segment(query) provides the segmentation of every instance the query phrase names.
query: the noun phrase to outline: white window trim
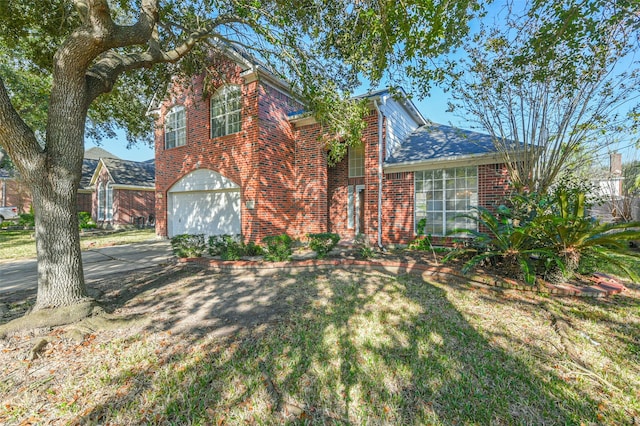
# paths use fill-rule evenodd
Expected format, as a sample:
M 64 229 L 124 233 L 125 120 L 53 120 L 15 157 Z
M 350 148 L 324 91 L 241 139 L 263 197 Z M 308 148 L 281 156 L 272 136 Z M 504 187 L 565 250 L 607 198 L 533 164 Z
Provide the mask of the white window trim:
M 453 215 L 453 211 L 447 210 L 446 205 L 447 200 L 446 195 L 446 180 L 443 178 L 443 188 L 441 189 L 443 194 L 442 201 L 442 214 L 443 212 L 442 224 L 443 234 L 431 234 L 435 236 L 446 236 L 447 232 L 447 221 L 448 213 Z M 471 167 L 475 167 L 476 173 L 475 192 L 475 204 L 470 202 L 470 207 L 477 207 L 479 195 L 479 173 L 478 166 L 462 166 L 458 167 L 454 167 L 438 169 L 424 170 L 427 171 L 433 171 L 440 170 L 444 173 L 461 168 Z M 417 179 L 417 172 L 414 172 L 414 179 L 414 234 L 417 234 L 417 226 L 419 221 L 417 213 L 417 199 L 416 195 L 417 193 L 415 183 Z M 429 213 L 427 206 L 425 206 L 425 213 Z M 474 211 L 470 209 L 466 211 L 470 213 Z
M 113 220 L 113 189 L 111 183 L 107 182 L 105 186 L 105 220 L 109 221 Z
M 170 149 L 186 145 L 186 112 L 184 106 L 180 105 L 175 105 L 167 113 L 165 117 L 164 135 L 165 149 Z M 167 136 L 171 133 L 175 133 L 174 145 L 170 146 L 167 145 Z M 177 122 L 177 118 L 175 118 L 179 112 L 183 112 L 183 119 L 181 123 Z
M 349 146 L 348 151 L 348 178 L 362 177 L 364 176 L 365 166 L 365 151 L 363 143 L 359 146 L 355 147 Z M 361 166 L 362 174 L 357 174 L 353 173 L 354 169 L 358 168 L 359 170 L 360 166 L 358 165 L 352 167 L 353 162 L 355 162 L 360 156 L 361 152 L 361 162 L 362 162 Z M 357 157 L 355 154 L 358 153 Z
M 356 203 L 357 195 L 359 191 L 364 190 L 365 185 L 348 185 L 348 192 L 347 215 L 348 219 L 347 224 L 347 229 L 356 229 L 357 232 L 362 232 L 359 228 L 359 218 L 357 214 Z
M 242 95 L 241 86 L 237 85 L 225 85 L 218 89 L 214 95 L 210 99 L 210 137 L 213 138 L 221 137 L 240 132 L 242 125 Z M 222 134 L 214 135 L 214 120 L 221 118 L 224 120 L 224 129 Z M 221 114 L 213 115 L 213 111 L 214 103 L 218 102 L 220 100 L 223 106 Z M 229 109 L 230 101 L 236 93 L 238 98 L 238 105 L 237 109 L 231 110 Z M 231 128 L 238 122 L 229 120 L 237 115 L 239 124 L 237 130 Z
M 100 182 L 97 187 L 97 220 L 104 220 L 104 204 L 105 206 L 104 193 L 103 184 Z

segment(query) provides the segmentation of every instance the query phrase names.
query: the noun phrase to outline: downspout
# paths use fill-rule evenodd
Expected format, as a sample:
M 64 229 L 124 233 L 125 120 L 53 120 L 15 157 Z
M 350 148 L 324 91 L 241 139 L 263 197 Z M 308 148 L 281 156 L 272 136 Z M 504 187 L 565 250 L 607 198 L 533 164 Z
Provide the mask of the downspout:
M 383 250 L 384 250 L 382 243 L 382 201 L 383 179 L 383 170 L 382 166 L 383 160 L 383 114 L 378 105 L 377 100 L 373 99 L 373 103 L 378 115 L 378 218 L 377 241 L 378 247 Z

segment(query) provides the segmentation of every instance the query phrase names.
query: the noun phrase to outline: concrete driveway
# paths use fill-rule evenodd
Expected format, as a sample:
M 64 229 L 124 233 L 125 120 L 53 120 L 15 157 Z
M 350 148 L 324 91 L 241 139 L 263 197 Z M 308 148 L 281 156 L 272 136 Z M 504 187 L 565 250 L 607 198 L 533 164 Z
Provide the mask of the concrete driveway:
M 109 277 L 110 275 L 139 270 L 170 262 L 174 258 L 168 240 L 151 240 L 146 242 L 99 248 L 84 251 L 82 255 L 86 284 L 90 285 L 93 282 Z M 0 293 L 37 289 L 37 263 L 35 259 L 29 259 L 0 263 Z

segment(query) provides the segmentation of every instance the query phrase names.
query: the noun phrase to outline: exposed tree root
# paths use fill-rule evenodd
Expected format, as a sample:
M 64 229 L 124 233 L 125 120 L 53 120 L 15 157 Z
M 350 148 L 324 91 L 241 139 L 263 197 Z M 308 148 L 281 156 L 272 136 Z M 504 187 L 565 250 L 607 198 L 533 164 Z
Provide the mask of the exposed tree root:
M 48 328 L 61 326 L 78 322 L 84 319 L 105 312 L 94 300 L 90 299 L 73 305 L 50 309 L 43 309 L 35 311 L 0 326 L 0 339 L 4 339 L 9 334 L 21 331 L 42 328 Z
M 569 364 L 570 364 L 583 375 L 590 377 L 601 384 L 606 386 L 619 392 L 623 392 L 619 388 L 596 373 L 583 361 L 575 349 L 569 333 L 574 328 L 571 324 L 558 316 L 546 305 L 542 305 L 551 317 L 551 323 L 554 330 L 560 338 L 562 347 L 559 351 L 567 356 Z

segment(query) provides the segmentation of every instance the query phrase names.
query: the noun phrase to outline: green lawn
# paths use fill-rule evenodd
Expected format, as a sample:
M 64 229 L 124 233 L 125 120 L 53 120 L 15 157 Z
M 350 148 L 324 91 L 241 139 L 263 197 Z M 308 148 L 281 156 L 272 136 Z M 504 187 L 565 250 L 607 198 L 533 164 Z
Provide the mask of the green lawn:
M 13 425 L 25 421 L 62 424 L 191 424 L 195 425 L 280 424 L 392 425 L 509 424 L 634 424 L 640 417 L 640 291 L 636 284 L 625 294 L 609 300 L 555 298 L 475 288 L 453 282 L 435 282 L 420 276 L 338 269 L 289 275 L 285 273 L 213 272 L 184 269 L 122 285 L 142 290 L 118 310 L 122 316 L 148 315 L 149 324 L 116 331 L 95 332 L 80 345 L 54 339 L 43 359 L 17 367 L 8 363 L 0 372 L 8 378 L 0 388 L 0 420 Z M 262 312 L 273 314 L 268 321 L 220 336 L 209 332 L 227 328 L 245 312 L 250 319 Z M 5 344 L 7 361 L 22 347 L 20 339 Z M 247 283 L 256 283 L 256 294 L 233 291 Z M 226 312 L 230 319 L 215 320 Z
M 34 235 L 34 231 L 26 230 L 0 230 L 0 260 L 31 258 L 36 257 L 36 248 Z M 155 231 L 152 229 L 136 229 L 102 234 L 92 233 L 81 234 L 81 247 L 83 249 L 130 243 L 143 241 L 151 239 L 155 237 Z

